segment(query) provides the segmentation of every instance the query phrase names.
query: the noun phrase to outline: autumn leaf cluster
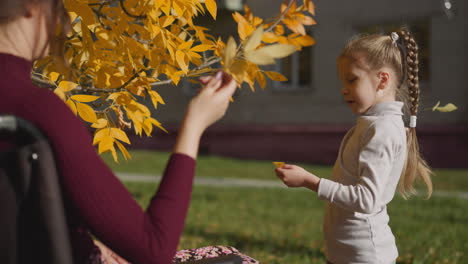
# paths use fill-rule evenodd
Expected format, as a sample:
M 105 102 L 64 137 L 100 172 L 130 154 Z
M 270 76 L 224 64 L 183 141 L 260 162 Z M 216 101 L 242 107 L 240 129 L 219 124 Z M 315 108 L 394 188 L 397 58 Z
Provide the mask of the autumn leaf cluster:
M 256 82 L 264 89 L 267 77 L 276 81 L 285 81 L 285 77 L 279 73 L 263 70 L 258 66 L 275 63 L 275 59 L 285 57 L 298 50 L 314 44 L 314 39 L 307 35 L 304 26 L 313 25 L 314 5 L 310 0 L 306 0 L 299 6 L 296 0 L 290 0 L 282 5 L 279 16 L 267 22 L 255 16 L 246 5 L 243 14 L 235 12 L 233 16 L 238 25 L 239 43 L 232 36 L 226 43 L 220 38 L 216 38 L 208 33 L 208 28 L 196 25 L 193 20 L 196 16 L 209 14 L 216 20 L 217 12 L 216 0 L 64 0 L 65 6 L 69 12 L 72 25 L 69 37 L 65 44 L 66 65 L 50 58 L 36 62 L 33 75 L 38 82 L 47 83 L 75 114 L 95 128 L 93 144 L 98 146 L 99 153 L 111 152 L 117 162 L 116 146 L 127 160 L 130 156 L 124 144 L 131 144 L 126 132 L 131 129 L 139 136 L 151 136 L 154 127 L 164 130 L 160 122 L 153 117 L 151 108 L 156 109 L 165 103 L 156 88 L 164 84 L 178 84 L 182 78 L 196 78 L 203 74 L 218 71 L 215 67 L 219 61 L 223 69 L 233 75 L 239 85 L 246 83 L 253 89 Z M 151 101 L 151 105 L 145 104 L 144 101 Z

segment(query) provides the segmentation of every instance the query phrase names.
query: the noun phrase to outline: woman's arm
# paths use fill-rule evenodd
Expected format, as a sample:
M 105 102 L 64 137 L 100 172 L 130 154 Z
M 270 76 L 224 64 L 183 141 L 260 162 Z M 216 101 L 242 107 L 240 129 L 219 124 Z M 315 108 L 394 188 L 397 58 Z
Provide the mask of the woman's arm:
M 200 136 L 204 129 L 223 115 L 226 109 L 216 107 L 227 106 L 231 95 L 235 89 L 235 83 L 231 82 L 220 89 L 215 89 L 208 84 L 190 104 L 174 152 L 168 163 L 158 190 L 145 212 L 139 206 L 128 191 L 97 154 L 88 131 L 82 123 L 68 108 L 62 101 L 49 91 L 41 90 L 29 106 L 25 118 L 36 121 L 40 128 L 46 133 L 53 148 L 67 205 L 71 207 L 76 214 L 104 244 L 132 263 L 170 263 L 175 252 L 183 229 L 191 195 L 196 153 Z

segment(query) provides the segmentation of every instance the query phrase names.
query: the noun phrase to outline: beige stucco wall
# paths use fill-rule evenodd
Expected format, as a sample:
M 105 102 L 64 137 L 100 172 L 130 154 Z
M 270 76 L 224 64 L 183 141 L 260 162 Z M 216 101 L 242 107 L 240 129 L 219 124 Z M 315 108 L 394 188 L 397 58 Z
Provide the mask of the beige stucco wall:
M 453 102 L 461 108 L 457 111 L 447 114 L 423 111 L 419 120 L 423 123 L 468 123 L 468 113 L 466 107 L 468 103 L 468 54 L 466 50 L 468 46 L 468 1 L 453 1 L 456 14 L 450 21 L 442 11 L 442 0 L 367 0 L 355 1 L 333 0 L 316 0 L 317 12 L 316 19 L 319 23 L 312 28 L 317 43 L 313 50 L 313 82 L 309 88 L 289 92 L 274 90 L 270 84 L 266 90 L 253 93 L 244 88 L 236 98 L 222 124 L 245 123 L 270 124 L 352 123 L 354 118 L 345 105 L 341 103 L 340 84 L 336 74 L 335 58 L 348 38 L 355 34 L 354 29 L 356 25 L 410 20 L 421 17 L 430 18 L 431 36 L 431 44 L 430 83 L 422 92 L 423 99 L 422 108 L 430 107 L 440 99 L 442 103 Z M 183 91 L 184 87 L 162 87 L 158 89 L 168 104 L 159 108 L 155 116 L 165 123 L 177 123 L 182 117 L 185 106 L 190 98 Z M 249 0 L 248 3 L 256 15 L 263 17 L 270 17 L 278 12 L 281 0 Z M 224 12 L 212 28 L 225 36 L 234 28 L 229 15 Z

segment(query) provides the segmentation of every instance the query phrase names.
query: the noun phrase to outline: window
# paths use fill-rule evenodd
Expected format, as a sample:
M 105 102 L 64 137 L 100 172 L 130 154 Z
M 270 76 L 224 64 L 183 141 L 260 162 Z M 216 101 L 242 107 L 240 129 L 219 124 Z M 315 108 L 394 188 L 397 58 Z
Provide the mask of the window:
M 224 0 L 220 1 L 217 1 L 220 9 L 226 9 L 230 11 L 242 11 L 244 8 L 245 0 Z
M 421 19 L 405 23 L 413 35 L 419 47 L 419 77 L 422 82 L 428 82 L 430 79 L 430 19 Z M 393 31 L 398 31 L 402 24 L 400 23 L 381 23 L 383 24 L 378 24 L 359 26 L 357 28 L 358 33 L 369 33 L 367 34 L 379 33 L 388 34 Z
M 310 89 L 312 84 L 313 72 L 313 45 L 308 47 L 304 47 L 301 51 L 295 53 L 290 56 L 283 59 L 277 62 L 275 66 L 274 70 L 279 72 L 283 74 L 289 81 L 283 82 L 274 82 L 273 87 L 277 90 L 282 90 L 289 91 L 293 90 Z M 307 34 L 311 35 L 310 33 Z

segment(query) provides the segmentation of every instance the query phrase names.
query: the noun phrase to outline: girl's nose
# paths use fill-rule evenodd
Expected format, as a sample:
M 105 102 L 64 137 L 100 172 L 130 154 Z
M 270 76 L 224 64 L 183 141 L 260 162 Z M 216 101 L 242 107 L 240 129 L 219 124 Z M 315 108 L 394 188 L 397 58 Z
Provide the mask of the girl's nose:
M 348 89 L 343 87 L 341 90 L 341 92 L 344 96 L 345 95 L 349 94 L 349 90 Z

